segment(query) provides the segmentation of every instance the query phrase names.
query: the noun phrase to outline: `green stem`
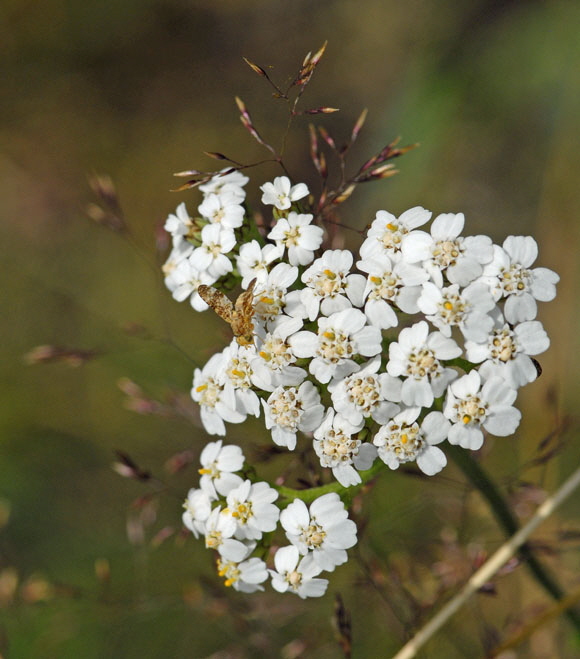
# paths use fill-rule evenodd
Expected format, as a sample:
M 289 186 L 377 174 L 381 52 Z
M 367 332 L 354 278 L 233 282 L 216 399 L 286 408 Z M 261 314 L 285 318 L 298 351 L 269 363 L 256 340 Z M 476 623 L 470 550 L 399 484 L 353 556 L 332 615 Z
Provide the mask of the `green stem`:
M 375 477 L 385 466 L 381 460 L 376 460 L 372 467 L 368 470 L 359 472 L 362 480 L 360 484 L 346 488 L 336 481 L 330 483 L 322 486 L 306 489 L 299 490 L 283 486 L 273 486 L 279 493 L 282 500 L 277 505 L 282 508 L 288 505 L 295 499 L 299 499 L 308 504 L 323 495 L 332 492 L 337 492 L 347 507 L 355 496 L 363 486 Z
M 446 452 L 468 479 L 487 501 L 496 519 L 508 536 L 514 535 L 519 529 L 518 523 L 504 498 L 495 484 L 489 477 L 478 462 L 474 460 L 466 450 L 454 445 L 447 445 Z M 564 599 L 565 593 L 554 578 L 535 556 L 529 544 L 525 543 L 520 549 L 520 555 L 537 581 L 554 600 L 559 601 Z M 580 634 L 580 616 L 574 609 L 568 609 L 565 614 Z

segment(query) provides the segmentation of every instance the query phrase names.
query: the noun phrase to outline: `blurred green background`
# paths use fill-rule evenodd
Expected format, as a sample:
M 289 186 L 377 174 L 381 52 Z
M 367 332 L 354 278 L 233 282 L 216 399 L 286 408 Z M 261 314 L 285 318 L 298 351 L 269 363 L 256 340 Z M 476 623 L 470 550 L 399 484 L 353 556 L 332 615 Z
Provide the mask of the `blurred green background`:
M 552 339 L 552 349 L 540 358 L 545 374 L 519 394 L 524 419 L 516 437 L 487 442 L 482 463 L 526 516 L 543 488 L 552 492 L 580 462 L 574 417 L 578 404 L 578 257 L 580 69 L 580 4 L 566 1 L 353 2 L 348 0 L 289 1 L 63 0 L 5 0 L 0 8 L 0 226 L 2 323 L 0 445 L 0 656 L 14 658 L 342 657 L 330 623 L 336 591 L 352 614 L 354 657 L 390 657 L 418 623 L 469 574 L 477 551 L 491 551 L 503 540 L 501 531 L 452 465 L 434 480 L 418 480 L 401 473 L 385 474 L 358 513 L 369 520 L 359 556 L 335 572 L 325 598 L 305 602 L 271 593 L 248 597 L 222 589 L 208 554 L 193 538 L 150 542 L 160 528 L 180 528 L 181 501 L 196 482 L 195 468 L 170 477 L 162 466 L 171 455 L 191 449 L 196 457 L 208 437 L 187 419 L 136 414 L 126 409 L 117 382 L 127 376 L 156 398 L 190 390 L 193 362 L 202 363 L 222 344 L 221 324 L 171 300 L 156 268 L 155 230 L 182 200 L 195 210 L 198 193 L 172 193 L 174 171 L 217 166 L 201 152 L 219 151 L 248 162 L 262 154 L 240 124 L 233 96 L 243 97 L 264 137 L 278 141 L 286 118 L 265 84 L 241 61 L 244 55 L 267 69 L 281 83 L 295 73 L 304 55 L 328 40 L 327 52 L 306 93 L 305 106 L 332 105 L 342 111 L 319 121 L 341 142 L 364 107 L 370 113 L 351 160 L 354 167 L 395 137 L 422 146 L 398 161 L 399 176 L 361 189 L 342 207 L 342 222 L 362 228 L 380 208 L 397 213 L 418 204 L 437 212 L 465 212 L 467 234 L 488 233 L 499 244 L 507 234 L 532 234 L 540 244 L 539 264 L 557 270 L 562 278 L 557 299 L 539 313 Z M 522 567 L 496 581 L 497 595 L 478 595 L 427 647 L 424 657 L 479 657 L 550 603 Z M 567 588 L 578 587 L 580 514 L 577 494 L 538 533 L 542 557 Z M 87 180 L 95 172 L 112 176 L 134 236 L 133 245 L 87 219 L 84 209 L 93 199 Z M 541 627 L 513 657 L 573 657 L 579 650 L 568 621 L 557 619 Z M 130 504 L 150 489 L 111 471 L 115 448 L 123 450 L 170 485 L 158 505 L 137 509 Z M 41 343 L 98 351 L 100 356 L 75 369 L 62 363 L 28 366 L 22 356 Z M 296 179 L 316 183 L 308 160 L 306 122 L 296 122 L 287 159 Z M 554 459 L 536 469 L 526 468 L 551 432 L 550 448 L 562 443 Z M 280 172 L 265 166 L 253 173 L 255 186 Z M 446 569 L 458 577 L 445 585 L 437 574 Z M 133 323 L 146 328 L 137 338 L 125 329 Z M 230 440 L 243 440 L 243 428 L 232 427 Z

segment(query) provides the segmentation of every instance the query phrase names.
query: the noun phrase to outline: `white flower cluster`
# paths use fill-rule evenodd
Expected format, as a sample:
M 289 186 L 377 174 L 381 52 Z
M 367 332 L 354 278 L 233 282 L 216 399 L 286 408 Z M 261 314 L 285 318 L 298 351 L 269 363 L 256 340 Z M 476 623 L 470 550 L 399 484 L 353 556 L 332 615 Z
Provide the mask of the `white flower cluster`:
M 197 220 L 191 220 L 183 203 L 164 225 L 173 238 L 173 249 L 164 269 L 167 285 L 176 300 L 190 299 L 197 311 L 209 307 L 197 292 L 200 285 L 241 282 L 242 288 L 253 286 L 253 344 L 242 345 L 235 339 L 194 374 L 192 398 L 200 404 L 203 424 L 209 434 L 225 436 L 227 423 L 241 423 L 250 415 L 263 418 L 275 444 L 293 451 L 300 436 L 308 435 L 322 467 L 328 467 L 343 488 L 361 483 L 360 471 L 369 469 L 377 457 L 393 470 L 410 461 L 429 476 L 445 467 L 444 441 L 472 450 L 481 448 L 485 432 L 501 437 L 513 434 L 522 414 L 513 406 L 518 388 L 536 379 L 538 371 L 532 357 L 546 351 L 550 340 L 536 316 L 537 302 L 554 299 L 559 275 L 545 268 L 534 268 L 538 246 L 532 237 L 510 236 L 498 247 L 486 236 L 463 236 L 464 215 L 439 214 L 424 231 L 432 213 L 418 206 L 397 217 L 379 210 L 356 257 L 348 250 L 321 250 L 323 231 L 297 202 L 307 204 L 308 188 L 283 176 L 262 185 L 262 203 L 275 206 L 272 228 L 263 236 L 256 229 L 248 241 L 242 230 L 251 224 L 244 207 L 246 177 L 236 171 L 217 176 L 201 188 L 204 195 Z M 292 546 L 277 551 L 272 586 L 305 596 L 324 592 L 315 571 L 339 564 L 355 532 L 335 548 L 341 559 L 313 551 L 301 528 L 316 529 L 322 512 L 342 504 L 334 498 L 309 511 L 299 499 L 283 511 L 281 520 Z M 244 563 L 239 542 L 252 543 L 277 522 L 274 516 L 243 528 L 223 511 L 209 513 L 217 493 L 228 498 L 225 510 L 233 510 L 254 495 L 274 510 L 268 489 L 246 481 L 208 491 L 202 478 L 202 488 L 189 497 L 203 498 L 203 520 L 191 513 L 187 527 L 206 535 L 214 526 L 237 547 L 238 571 Z M 258 581 L 242 581 L 241 589 L 256 589 Z M 226 575 L 229 550 L 220 549 Z M 254 559 L 249 559 L 248 573 L 256 580 Z
M 252 482 L 238 474 L 244 468 L 244 458 L 241 448 L 234 445 L 222 446 L 222 440 L 210 443 L 202 450 L 199 488 L 190 490 L 184 505 L 183 524 L 197 537 L 204 536 L 206 548 L 216 550 L 218 574 L 225 579 L 225 584 L 239 591 L 249 593 L 264 589 L 262 584 L 270 577 L 272 587 L 279 592 L 293 592 L 302 598 L 323 596 L 329 581 L 318 577 L 323 570 L 330 572 L 348 560 L 346 550 L 356 544 L 356 524 L 348 518 L 347 512 L 336 493 L 327 493 L 314 500 L 308 508 L 301 499 L 295 499 L 281 512 L 275 504 L 279 493 L 265 482 Z M 273 558 L 274 568 L 269 569 L 263 558 L 252 556 L 264 534 L 275 531 L 279 522 L 290 544 L 276 549 Z

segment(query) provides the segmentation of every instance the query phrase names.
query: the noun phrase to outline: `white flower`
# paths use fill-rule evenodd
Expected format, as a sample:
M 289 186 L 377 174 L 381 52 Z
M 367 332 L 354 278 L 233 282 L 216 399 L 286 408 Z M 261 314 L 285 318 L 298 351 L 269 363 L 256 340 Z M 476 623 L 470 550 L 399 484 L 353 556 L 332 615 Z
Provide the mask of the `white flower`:
M 297 547 L 300 554 L 305 555 L 312 551 L 312 559 L 322 570 L 333 571 L 335 567 L 347 561 L 346 549 L 353 547 L 357 543 L 356 530 L 356 525 L 353 521 L 348 519 L 348 514 L 337 493 L 329 493 L 319 497 L 307 508 L 306 504 L 300 499 L 296 499 L 280 514 L 280 522 L 286 533 L 288 540 Z
M 508 386 L 505 381 L 498 377 L 494 377 L 482 384 L 481 375 L 474 369 L 470 373 L 459 378 L 449 386 L 443 414 L 453 423 L 448 435 L 448 442 L 473 450 L 478 450 L 483 444 L 483 436 L 482 427 L 493 435 L 500 436 L 510 436 L 520 423 L 521 412 L 511 405 L 516 400 L 517 392 Z
M 371 357 L 381 352 L 381 332 L 379 328 L 366 325 L 366 318 L 363 312 L 356 309 L 350 308 L 333 314 L 328 317 L 321 317 L 318 321 L 318 335 L 308 331 L 300 331 L 290 337 L 289 342 L 294 352 L 297 357 L 313 357 L 309 366 L 310 373 L 321 383 L 328 383 L 333 377 L 339 379 L 356 371 L 358 366 L 353 359 L 356 355 Z
M 199 186 L 200 191 L 206 195 L 213 194 L 223 194 L 236 195 L 239 204 L 245 199 L 246 194 L 243 186 L 249 181 L 248 177 L 244 175 L 239 171 L 231 171 L 227 174 L 228 169 L 226 168 L 212 178 L 210 181 Z
M 332 409 L 329 409 L 324 420 L 314 433 L 314 449 L 321 462 L 322 467 L 331 468 L 335 478 L 345 487 L 361 483 L 361 478 L 357 470 L 366 470 L 370 468 L 377 454 L 376 448 L 371 444 L 363 444 L 361 440 L 352 436 L 363 428 L 362 421 L 358 426 L 354 426 L 346 419 Z
M 192 532 L 197 539 L 200 534 L 205 534 L 205 523 L 211 512 L 211 503 L 213 498 L 206 488 L 193 488 L 189 490 L 188 495 L 183 505 L 184 511 L 182 517 L 183 525 Z
M 243 482 L 241 477 L 234 473 L 242 469 L 244 462 L 244 456 L 241 448 L 236 445 L 222 446 L 222 439 L 209 443 L 205 446 L 200 456 L 201 467 L 199 471 L 200 475 L 200 487 L 211 494 L 214 499 L 219 495 L 225 496 L 233 489 Z
M 495 375 L 504 379 L 512 388 L 516 389 L 536 379 L 538 374 L 536 367 L 530 356 L 540 354 L 549 348 L 550 341 L 540 321 L 527 321 L 517 325 L 513 329 L 506 323 L 500 321 L 484 342 L 480 343 L 469 341 L 465 343 L 466 356 L 469 361 L 475 363 L 483 362 L 479 369 L 482 376 L 487 379 Z
M 232 271 L 233 267 L 231 260 L 226 256 L 234 247 L 236 243 L 236 238 L 232 229 L 223 227 L 219 224 L 209 224 L 203 227 L 201 234 L 202 242 L 201 246 L 195 249 L 190 258 L 201 271 L 205 270 L 216 279 L 227 273 Z
M 431 235 L 421 231 L 414 232 L 403 239 L 402 250 L 404 259 L 410 263 L 422 262 L 424 267 L 430 274 L 437 286 L 443 287 L 443 271 L 450 283 L 466 286 L 482 274 L 484 265 L 492 261 L 493 251 L 491 239 L 484 235 L 465 237 L 459 236 L 464 226 L 464 213 L 448 213 L 439 215 L 433 222 L 431 226 Z
M 177 208 L 175 214 L 169 214 L 164 226 L 164 229 L 179 241 L 188 236 L 193 227 L 193 222 L 187 210 L 184 201 Z
M 240 346 L 235 338 L 231 343 L 224 351 L 226 363 L 225 374 L 230 381 L 234 388 L 238 412 L 239 411 L 244 414 L 252 415 L 258 417 L 261 409 L 259 399 L 256 393 L 252 388 L 253 369 L 251 364 L 255 362 L 257 355 L 254 345 Z
M 241 562 L 219 558 L 217 564 L 219 577 L 225 577 L 225 585 L 243 593 L 251 593 L 265 590 L 260 584 L 267 580 L 268 574 L 266 564 L 260 558 L 254 557 Z
M 304 599 L 310 597 L 319 597 L 325 594 L 328 584 L 328 580 L 315 578 L 322 570 L 306 555 L 299 564 L 300 555 L 297 547 L 291 545 L 278 549 L 274 557 L 275 570 L 269 570 L 272 580 L 272 587 L 279 592 L 292 592 Z
M 420 425 L 417 421 L 421 407 L 411 407 L 404 410 L 397 415 L 387 424 L 381 427 L 372 442 L 378 447 L 379 457 L 393 470 L 397 469 L 399 465 L 415 460 L 419 468 L 427 475 L 433 475 L 439 472 L 447 463 L 445 454 L 435 445 L 443 441 L 447 436 L 450 426 L 449 421 L 439 412 L 432 412 L 428 414 Z
M 401 387 L 402 383 L 399 379 L 385 373 L 377 374 L 381 363 L 381 357 L 377 355 L 351 375 L 339 380 L 335 379 L 329 384 L 328 388 L 331 393 L 334 408 L 352 424 L 356 426 L 370 417 L 379 424 L 383 424 L 400 411 L 400 407 L 394 403 L 401 401 Z
M 543 301 L 550 301 L 556 296 L 555 284 L 559 281 L 559 276 L 554 272 L 546 268 L 529 269 L 537 258 L 538 250 L 536 241 L 531 236 L 508 236 L 503 243 L 503 249 L 495 245 L 493 260 L 484 269 L 481 281 L 489 286 L 496 301 L 506 297 L 504 312 L 506 320 L 512 324 L 518 323 L 535 319 L 537 312 L 536 300 Z
M 238 202 L 238 197 L 234 194 L 223 193 L 219 195 L 210 193 L 198 207 L 198 212 L 211 223 L 217 224 L 232 229 L 240 227 L 243 223 L 244 213 L 244 209 Z
M 244 543 L 232 537 L 236 530 L 236 525 L 234 520 L 228 515 L 224 515 L 219 506 L 214 508 L 205 523 L 205 544 L 206 548 L 218 551 L 221 556 L 225 556 L 228 560 L 242 561 L 248 554 L 248 548 Z
M 347 250 L 328 250 L 302 274 L 301 281 L 307 285 L 301 292 L 300 298 L 311 321 L 315 320 L 320 312 L 327 316 L 352 306 L 362 307 L 365 278 L 361 275 L 349 273 L 353 263 L 353 255 Z
M 259 187 L 264 192 L 260 202 L 266 205 L 273 205 L 280 210 L 285 210 L 291 207 L 292 202 L 300 199 L 308 195 L 309 191 L 307 187 L 304 183 L 298 183 L 292 187 L 289 178 L 285 176 L 275 178 L 273 183 L 268 182 Z
M 394 215 L 383 210 L 378 211 L 374 220 L 360 249 L 360 255 L 363 260 L 375 258 L 381 258 L 385 255 L 390 256 L 396 253 L 400 252 L 403 239 L 410 231 L 426 223 L 433 214 L 421 207 L 414 207 L 404 212 L 398 219 Z
M 313 261 L 314 252 L 321 246 L 323 238 L 323 229 L 310 224 L 313 218 L 312 214 L 301 214 L 291 211 L 287 218 L 280 218 L 268 235 L 269 239 L 275 241 L 277 246 L 288 249 L 288 260 L 291 265 L 306 265 Z
M 285 263 L 279 263 L 270 271 L 265 280 L 258 284 L 255 292 L 254 309 L 254 318 L 259 321 L 267 325 L 271 328 L 275 320 L 286 310 L 287 302 L 287 290 L 296 280 L 298 276 L 298 268 Z
M 262 284 L 267 280 L 269 265 L 275 260 L 281 257 L 284 253 L 284 249 L 275 245 L 268 244 L 263 247 L 260 246 L 257 240 L 253 240 L 248 243 L 244 243 L 240 248 L 236 263 L 239 272 L 242 277 L 242 286 L 244 290 L 255 277 L 258 285 Z
M 224 420 L 233 423 L 241 423 L 247 417 L 236 410 L 235 392 L 231 382 L 224 379 L 223 374 L 225 366 L 225 356 L 222 352 L 212 356 L 202 370 L 195 368 L 193 386 L 191 393 L 192 399 L 201 405 L 201 419 L 205 429 L 209 434 L 220 435 L 226 435 Z
M 242 540 L 259 540 L 265 532 L 273 531 L 276 527 L 280 513 L 278 507 L 273 503 L 278 497 L 278 492 L 265 482 L 258 482 L 252 484 L 250 480 L 245 480 L 238 486 L 230 491 L 227 496 L 227 507 L 222 511 L 223 515 L 231 517 L 236 525 L 235 538 Z
M 496 306 L 488 287 L 481 283 L 472 283 L 461 291 L 456 283 L 445 288 L 441 288 L 431 282 L 425 282 L 422 288 L 422 292 L 418 300 L 419 309 L 424 313 L 429 321 L 442 332 L 444 336 L 451 337 L 451 328 L 457 325 L 466 339 L 477 341 L 485 341 L 495 322 L 489 313 Z
M 204 311 L 209 307 L 198 293 L 198 289 L 201 284 L 208 285 L 215 283 L 216 278 L 209 275 L 207 271 L 196 269 L 193 258 L 187 258 L 178 262 L 171 272 L 171 284 L 172 296 L 176 301 L 181 302 L 189 297 L 191 305 L 196 311 Z
M 260 327 L 257 331 L 259 341 L 258 356 L 251 364 L 252 372 L 252 381 L 254 385 L 266 391 L 272 391 L 279 386 L 299 385 L 305 378 L 307 374 L 305 370 L 293 365 L 297 359 L 289 342 L 289 338 L 302 327 L 302 319 L 280 315 L 270 325 L 270 331 L 264 334 Z
M 319 425 L 324 414 L 324 409 L 321 404 L 319 392 L 309 380 L 302 383 L 298 389 L 294 387 L 277 387 L 269 397 L 267 401 L 262 401 L 265 413 L 266 428 L 272 431 L 272 439 L 277 445 L 286 447 L 292 451 L 296 445 L 296 434 L 298 430 L 305 432 L 311 432 Z
M 174 241 L 174 243 L 171 251 L 166 261 L 162 266 L 162 270 L 164 277 L 165 286 L 173 293 L 176 288 L 180 285 L 180 274 L 176 280 L 175 277 L 175 273 L 177 266 L 191 255 L 194 249 L 193 245 L 186 241 Z
M 357 261 L 357 267 L 362 271 L 368 273 L 367 281 L 363 295 L 366 300 L 364 311 L 371 324 L 382 329 L 398 326 L 398 319 L 394 310 L 393 305 L 405 313 L 413 314 L 419 311 L 417 301 L 421 292 L 421 284 L 428 280 L 429 276 L 425 270 L 418 266 L 409 264 L 404 261 L 396 254 L 390 258 L 386 254 L 379 257 Z
M 425 321 L 421 321 L 408 328 L 403 329 L 399 334 L 398 342 L 389 344 L 389 361 L 387 365 L 387 372 L 394 377 L 401 376 L 405 378 L 402 385 L 401 398 L 405 405 L 430 407 L 435 397 L 441 396 L 449 383 L 457 376 L 457 372 L 442 365 L 440 360 L 448 360 L 458 357 L 461 353 L 461 349 L 453 339 L 447 338 L 440 332 L 429 333 L 428 325 Z

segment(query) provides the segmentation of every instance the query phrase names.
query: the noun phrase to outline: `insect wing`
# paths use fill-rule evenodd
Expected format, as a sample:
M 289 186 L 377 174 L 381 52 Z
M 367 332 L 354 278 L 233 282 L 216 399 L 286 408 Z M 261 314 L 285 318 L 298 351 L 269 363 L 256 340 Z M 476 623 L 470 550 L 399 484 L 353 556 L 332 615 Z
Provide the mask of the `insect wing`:
M 234 313 L 234 307 L 232 303 L 225 294 L 213 287 L 205 285 L 200 285 L 198 288 L 198 292 L 200 296 L 215 312 L 218 315 L 231 325 Z
M 234 334 L 237 338 L 239 345 L 250 345 L 253 341 L 253 334 L 254 326 L 252 321 L 252 317 L 254 312 L 253 301 L 254 296 L 253 291 L 257 280 L 255 279 L 250 282 L 247 290 L 242 293 L 236 300 L 231 323 Z
M 250 283 L 247 290 L 239 295 L 235 303 L 235 312 L 242 318 L 250 318 L 253 314 L 253 299 L 254 295 L 253 291 L 257 281 L 257 279 L 253 279 Z

